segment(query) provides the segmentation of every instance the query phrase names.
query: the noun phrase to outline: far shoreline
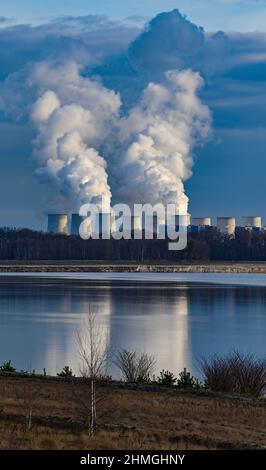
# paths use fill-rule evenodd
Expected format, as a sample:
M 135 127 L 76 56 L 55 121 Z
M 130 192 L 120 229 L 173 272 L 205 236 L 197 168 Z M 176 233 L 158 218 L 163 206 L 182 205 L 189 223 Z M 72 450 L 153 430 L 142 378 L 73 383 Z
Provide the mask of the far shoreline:
M 237 261 L 233 262 L 224 261 L 218 262 L 193 262 L 184 263 L 154 262 L 120 261 L 122 262 L 92 261 L 83 261 L 75 260 L 65 261 L 53 260 L 31 261 L 13 261 L 0 261 L 0 273 L 174 273 L 178 274 L 187 273 L 220 273 L 239 274 L 243 273 L 250 274 L 266 274 L 266 262 L 241 262 Z
M 11 265 L 2 265 L 0 271 L 0 282 L 39 283 L 47 281 L 54 283 L 66 284 L 70 283 L 92 285 L 99 285 L 117 283 L 121 285 L 127 285 L 131 284 L 155 287 L 156 285 L 172 287 L 178 285 L 211 285 L 249 287 L 257 287 L 266 288 L 266 282 L 265 267 L 261 266 L 260 269 L 245 265 L 237 266 L 220 265 L 219 267 L 211 265 L 198 265 L 176 266 L 170 265 L 166 266 L 150 265 L 106 265 L 68 264 L 62 265 L 47 263 L 49 264 Z

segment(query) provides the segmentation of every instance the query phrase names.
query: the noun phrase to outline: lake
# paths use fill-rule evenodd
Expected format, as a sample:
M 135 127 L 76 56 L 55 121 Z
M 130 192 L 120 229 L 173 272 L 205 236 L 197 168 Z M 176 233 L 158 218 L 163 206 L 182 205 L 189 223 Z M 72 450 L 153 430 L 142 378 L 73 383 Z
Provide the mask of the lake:
M 148 352 L 154 354 L 157 360 L 156 372 L 164 368 L 178 373 L 185 367 L 199 377 L 198 358 L 202 355 L 217 353 L 225 353 L 234 348 L 244 352 L 251 352 L 265 357 L 266 349 L 266 275 L 230 274 L 213 274 L 77 273 L 10 275 L 2 273 L 0 277 L 0 363 L 10 359 L 18 369 L 41 372 L 45 366 L 48 374 L 56 374 L 66 365 L 70 365 L 77 374 L 79 361 L 76 340 L 77 332 L 81 329 L 86 315 L 90 309 L 96 312 L 99 323 L 106 329 L 110 349 L 114 353 L 121 348 Z M 111 365 L 110 372 L 117 377 L 115 366 Z

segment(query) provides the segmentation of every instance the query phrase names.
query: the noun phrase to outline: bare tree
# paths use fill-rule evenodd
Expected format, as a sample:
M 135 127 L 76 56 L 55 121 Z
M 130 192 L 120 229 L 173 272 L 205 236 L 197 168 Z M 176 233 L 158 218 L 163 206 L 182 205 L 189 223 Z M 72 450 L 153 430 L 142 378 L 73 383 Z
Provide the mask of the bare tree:
M 148 382 L 153 371 L 155 367 L 156 361 L 154 356 L 146 353 L 138 353 L 135 351 L 129 351 L 125 349 L 121 349 L 116 355 L 114 363 L 119 368 L 122 375 L 123 379 L 129 382 L 135 383 L 136 382 Z
M 90 390 L 89 411 L 90 424 L 89 428 L 91 437 L 95 434 L 97 425 L 97 408 L 96 389 L 95 384 L 97 379 L 106 374 L 108 359 L 108 338 L 105 329 L 97 323 L 96 314 L 90 310 L 86 317 L 82 330 L 77 335 L 78 350 L 81 361 L 80 370 L 81 376 L 90 379 Z

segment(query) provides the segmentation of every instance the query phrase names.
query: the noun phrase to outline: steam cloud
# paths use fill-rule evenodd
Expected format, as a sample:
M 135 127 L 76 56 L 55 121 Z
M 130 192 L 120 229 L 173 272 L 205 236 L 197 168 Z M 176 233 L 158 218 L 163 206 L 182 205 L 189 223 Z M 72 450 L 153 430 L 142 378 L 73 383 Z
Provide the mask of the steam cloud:
M 37 90 L 37 99 L 31 110 L 31 118 L 39 134 L 34 142 L 34 156 L 37 168 L 36 173 L 39 179 L 48 183 L 53 210 L 77 211 L 82 204 L 89 202 L 99 204 L 103 195 L 108 209 L 112 201 L 131 204 L 138 203 L 172 203 L 185 214 L 188 207 L 188 200 L 184 190 L 184 181 L 191 176 L 194 157 L 193 148 L 206 139 L 210 130 L 211 117 L 208 108 L 200 102 L 197 94 L 203 83 L 202 77 L 185 66 L 180 59 L 168 63 L 176 68 L 155 75 L 156 83 L 147 82 L 147 74 L 143 71 L 148 60 L 156 63 L 155 44 L 171 19 L 177 24 L 181 39 L 175 32 L 174 38 L 181 57 L 185 49 L 201 48 L 203 38 L 203 31 L 190 23 L 175 10 L 172 14 L 163 14 L 151 22 L 148 30 L 140 35 L 129 49 L 129 56 L 140 70 L 138 88 L 143 90 L 133 105 L 122 99 L 120 94 L 102 85 L 99 80 L 82 75 L 82 68 L 74 61 L 46 61 L 36 64 L 31 71 L 27 81 L 27 85 Z M 165 57 L 169 56 L 169 46 L 167 42 Z
M 215 186 L 213 204 L 217 205 L 223 189 L 216 172 L 210 180 L 211 171 L 215 172 L 215 158 L 221 158 L 221 172 L 226 175 L 230 191 L 234 191 L 235 182 L 227 168 L 228 160 L 236 172 L 239 166 L 238 154 L 243 156 L 243 177 L 250 185 L 250 172 L 255 174 L 255 163 L 251 168 L 247 149 L 253 145 L 255 162 L 260 165 L 263 160 L 265 144 L 265 85 L 266 67 L 265 54 L 266 34 L 259 32 L 207 32 L 192 23 L 177 10 L 158 14 L 143 29 L 143 21 L 112 21 L 107 18 L 96 16 L 57 18 L 47 23 L 35 25 L 20 25 L 3 22 L 0 29 L 0 86 L 1 146 L 3 165 L 13 182 L 8 189 L 12 198 L 15 191 L 19 196 L 19 203 L 24 215 L 16 210 L 17 223 L 24 225 L 26 212 L 30 222 L 34 206 L 39 214 L 41 198 L 50 191 L 50 200 L 43 204 L 43 210 L 77 210 L 81 200 L 97 198 L 100 192 L 112 193 L 113 202 L 138 200 L 174 199 L 176 188 L 182 189 L 185 180 L 191 175 L 194 153 L 198 152 L 197 143 L 205 137 L 209 124 L 209 118 L 195 108 L 197 127 L 188 109 L 180 111 L 181 101 L 169 99 L 168 104 L 162 100 L 155 110 L 155 96 L 146 104 L 144 97 L 156 86 L 158 90 L 165 89 L 172 97 L 176 95 L 176 90 L 165 75 L 168 70 L 177 76 L 189 70 L 199 72 L 205 83 L 204 90 L 178 93 L 194 102 L 198 95 L 214 110 L 214 143 L 206 149 L 206 163 L 199 163 L 196 185 L 191 185 L 191 193 L 195 195 L 203 186 L 208 188 L 194 206 L 212 211 L 208 198 L 209 191 Z M 49 184 L 36 195 L 36 202 L 30 199 L 33 183 L 25 161 L 30 152 L 30 141 L 38 131 L 34 144 L 34 155 L 38 177 Z M 24 191 L 19 174 L 28 184 L 28 191 Z M 248 197 L 246 202 L 252 208 L 256 201 Z M 54 128 L 61 114 L 60 131 Z M 97 137 L 90 134 L 92 126 L 97 132 Z M 136 115 L 140 118 L 141 124 L 133 122 Z M 200 80 L 191 73 L 191 77 L 200 85 Z M 2 191 L 7 195 L 7 186 L 3 184 Z M 152 152 L 145 151 L 148 142 Z M 13 166 L 19 165 L 17 172 L 13 172 Z M 181 140 L 174 144 L 181 132 Z M 34 126 L 29 121 L 30 112 Z M 106 100 L 115 105 L 106 105 Z M 92 100 L 92 89 L 96 95 Z M 94 78 L 101 77 L 101 83 Z M 13 217 L 10 209 L 10 222 Z M 162 131 L 158 137 L 159 126 Z M 205 173 L 207 166 L 210 174 Z
M 32 73 L 31 80 L 36 81 L 41 90 L 48 88 L 41 95 L 33 107 L 31 117 L 39 132 L 35 144 L 34 156 L 37 166 L 36 174 L 42 181 L 50 183 L 52 190 L 52 200 L 57 201 L 63 205 L 65 210 L 77 210 L 81 204 L 88 202 L 97 204 L 101 202 L 101 196 L 104 196 L 107 207 L 110 206 L 111 192 L 108 182 L 107 167 L 105 159 L 100 155 L 99 150 L 104 141 L 108 139 L 110 133 L 115 125 L 116 118 L 120 105 L 120 98 L 112 91 L 106 89 L 100 83 L 80 76 L 77 64 L 70 63 L 57 67 L 45 63 L 37 66 Z
M 204 84 L 199 74 L 190 70 L 180 71 L 170 71 L 166 73 L 166 83 L 162 85 L 151 83 L 147 86 L 139 103 L 130 112 L 128 117 L 121 120 L 119 137 L 123 151 L 119 167 L 120 183 L 118 193 L 121 199 L 129 203 L 151 203 L 176 204 L 177 209 L 186 214 L 188 206 L 188 199 L 184 192 L 184 181 L 190 177 L 193 163 L 193 149 L 194 145 L 207 137 L 210 129 L 210 113 L 207 107 L 202 104 L 197 96 L 197 90 Z

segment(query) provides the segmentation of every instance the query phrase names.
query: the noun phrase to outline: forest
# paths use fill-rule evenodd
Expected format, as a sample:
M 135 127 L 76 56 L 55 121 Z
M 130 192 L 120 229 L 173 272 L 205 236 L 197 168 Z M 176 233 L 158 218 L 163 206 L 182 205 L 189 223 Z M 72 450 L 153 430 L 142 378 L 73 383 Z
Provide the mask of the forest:
M 189 233 L 188 238 L 188 244 L 186 249 L 182 251 L 168 251 L 168 240 L 112 240 L 83 240 L 78 236 L 59 235 L 25 229 L 0 228 L 0 260 L 19 260 L 23 261 L 42 260 L 106 260 L 119 261 L 123 260 L 134 261 L 204 261 L 266 261 L 266 231 L 256 232 L 237 227 L 234 238 L 221 234 L 215 227 L 209 227 L 199 233 Z

